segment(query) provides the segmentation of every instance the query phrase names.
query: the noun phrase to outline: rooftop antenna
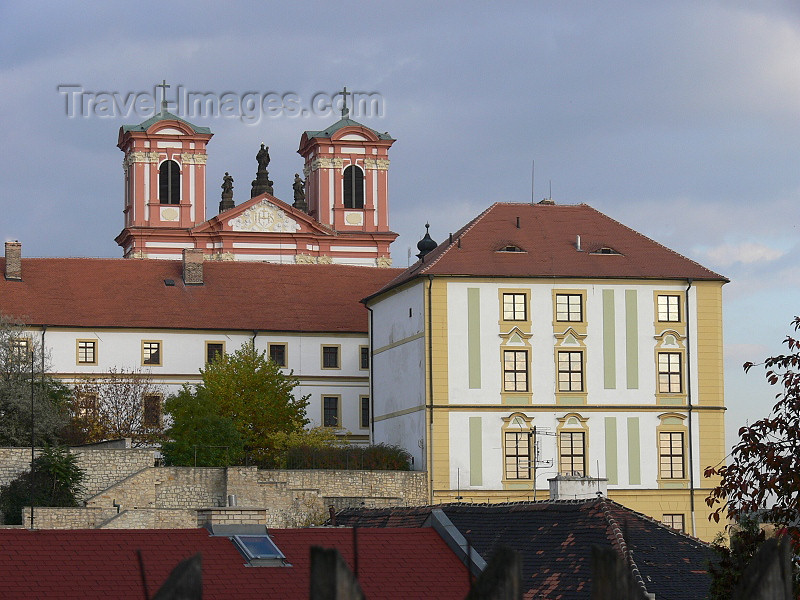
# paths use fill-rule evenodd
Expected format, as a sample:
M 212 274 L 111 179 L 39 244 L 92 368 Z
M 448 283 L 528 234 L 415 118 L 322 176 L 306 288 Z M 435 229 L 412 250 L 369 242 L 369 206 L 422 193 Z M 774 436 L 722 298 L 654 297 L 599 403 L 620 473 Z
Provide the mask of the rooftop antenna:
M 549 191 L 548 200 L 552 201 L 552 180 L 549 180 Z
M 531 178 L 531 204 L 534 204 L 535 200 L 534 188 L 535 176 L 535 160 L 532 159 Z

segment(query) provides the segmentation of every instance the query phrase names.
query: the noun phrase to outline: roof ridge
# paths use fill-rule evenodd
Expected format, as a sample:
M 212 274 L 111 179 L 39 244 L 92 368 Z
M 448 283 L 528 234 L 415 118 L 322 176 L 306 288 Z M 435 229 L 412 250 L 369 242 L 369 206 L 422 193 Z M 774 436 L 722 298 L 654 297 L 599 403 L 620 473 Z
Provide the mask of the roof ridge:
M 634 560 L 632 551 L 628 546 L 623 534 L 618 524 L 614 518 L 610 513 L 606 504 L 606 498 L 600 498 L 597 502 L 611 531 L 612 541 L 612 545 L 628 564 L 632 575 L 643 592 L 647 594 L 647 589 L 638 567 Z

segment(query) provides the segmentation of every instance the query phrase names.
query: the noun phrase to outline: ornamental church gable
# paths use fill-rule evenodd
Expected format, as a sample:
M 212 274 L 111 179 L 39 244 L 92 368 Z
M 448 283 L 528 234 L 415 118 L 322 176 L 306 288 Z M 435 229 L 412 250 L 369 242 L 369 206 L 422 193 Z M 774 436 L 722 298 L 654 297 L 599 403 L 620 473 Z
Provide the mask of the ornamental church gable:
M 263 194 L 224 212 L 195 228 L 195 232 L 214 231 L 218 233 L 264 233 L 333 235 L 332 231 L 317 222 L 307 214 L 290 206 L 268 194 Z

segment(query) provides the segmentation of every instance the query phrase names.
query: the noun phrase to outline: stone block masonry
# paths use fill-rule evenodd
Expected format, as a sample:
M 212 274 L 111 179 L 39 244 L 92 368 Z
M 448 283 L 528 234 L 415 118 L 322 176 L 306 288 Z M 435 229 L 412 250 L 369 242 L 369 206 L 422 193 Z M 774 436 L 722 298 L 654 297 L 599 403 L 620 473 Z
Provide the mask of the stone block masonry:
M 155 464 L 155 451 L 151 449 L 128 448 L 120 449 L 96 448 L 72 448 L 70 451 L 78 456 L 78 464 L 87 475 L 83 484 L 85 489 L 84 499 L 91 497 L 131 475 Z M 6 485 L 22 473 L 30 470 L 31 448 L 0 448 L 0 486 Z M 39 456 L 40 450 L 35 449 L 35 456 Z

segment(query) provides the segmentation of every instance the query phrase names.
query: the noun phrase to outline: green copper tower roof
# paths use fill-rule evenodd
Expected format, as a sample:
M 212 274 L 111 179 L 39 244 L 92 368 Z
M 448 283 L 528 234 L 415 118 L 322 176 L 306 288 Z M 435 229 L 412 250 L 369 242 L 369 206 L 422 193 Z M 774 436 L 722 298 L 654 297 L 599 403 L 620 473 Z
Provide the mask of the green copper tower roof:
M 345 117 L 323 130 L 317 131 L 306 131 L 305 133 L 308 138 L 329 138 L 336 132 L 345 127 L 352 126 L 363 127 L 373 132 L 379 139 L 386 140 L 395 140 L 387 133 L 380 133 L 368 127 L 349 118 Z
M 160 112 L 139 124 L 135 125 L 122 125 L 122 132 L 142 132 L 147 130 L 154 124 L 160 121 L 167 120 L 175 120 L 187 125 L 192 129 L 194 133 L 201 134 L 211 134 L 211 128 L 205 127 L 197 126 L 163 109 Z

